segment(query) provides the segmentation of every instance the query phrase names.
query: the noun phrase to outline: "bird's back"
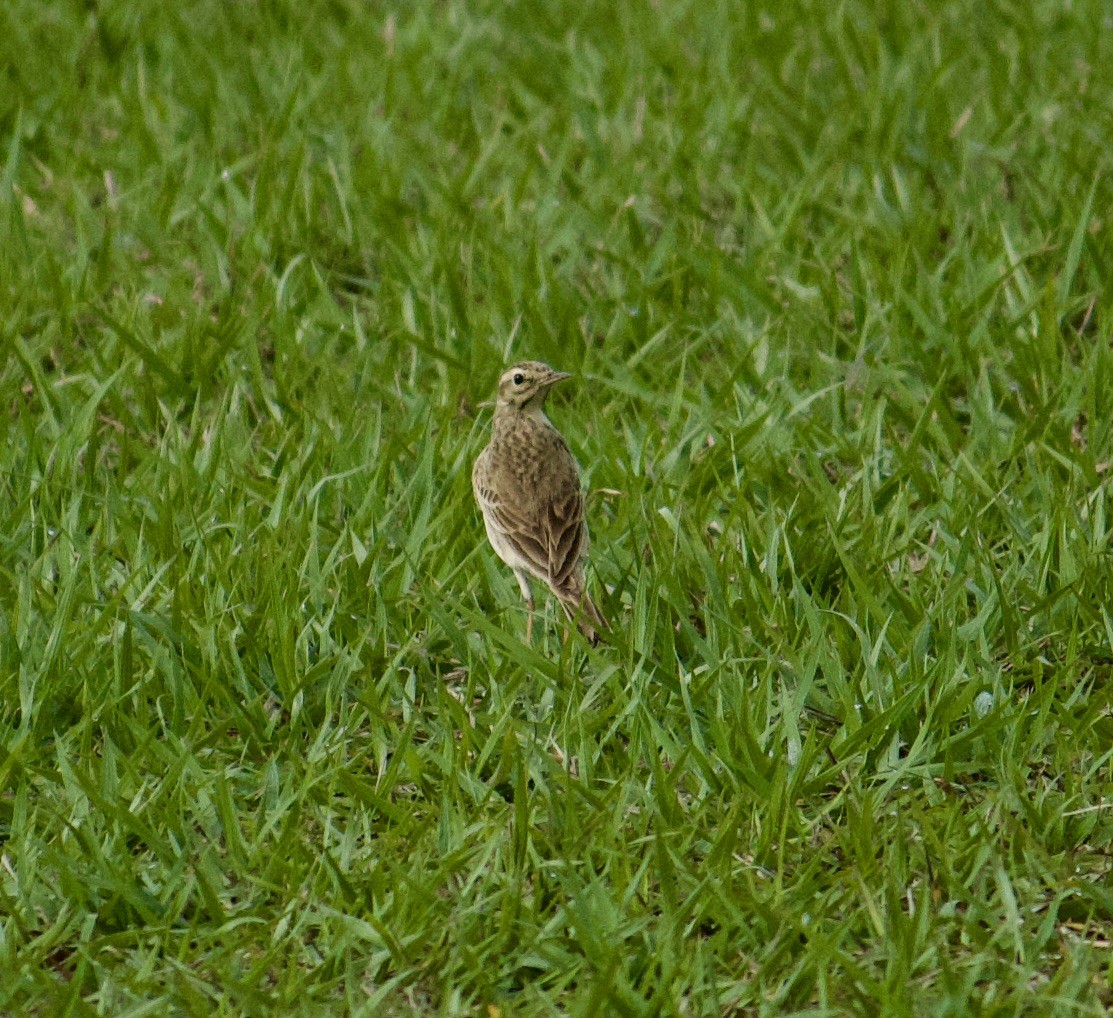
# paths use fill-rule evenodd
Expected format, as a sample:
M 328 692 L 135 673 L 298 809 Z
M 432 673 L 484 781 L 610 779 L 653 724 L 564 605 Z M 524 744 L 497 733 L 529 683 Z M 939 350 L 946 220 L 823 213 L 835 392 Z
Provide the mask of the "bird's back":
M 535 421 L 521 414 L 518 420 L 496 421 L 491 441 L 477 459 L 473 480 L 481 476 L 488 490 L 502 499 L 511 499 L 530 516 L 535 516 L 555 500 L 564 500 L 570 491 L 579 492 L 580 484 L 578 467 L 561 434 L 547 421 Z

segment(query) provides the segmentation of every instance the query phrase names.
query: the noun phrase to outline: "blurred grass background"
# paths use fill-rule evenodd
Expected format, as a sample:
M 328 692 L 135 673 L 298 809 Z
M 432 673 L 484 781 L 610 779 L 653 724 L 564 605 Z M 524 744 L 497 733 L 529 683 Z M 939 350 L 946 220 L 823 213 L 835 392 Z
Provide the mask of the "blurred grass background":
M 0 12 L 0 406 L 0 1010 L 15 1014 L 1103 1014 L 1112 1003 L 1113 575 L 1110 552 L 1113 13 L 1107 3 L 603 3 L 8 1 Z M 613 648 L 562 642 L 552 604 L 531 650 L 514 580 L 486 547 L 468 483 L 499 368 L 514 356 L 537 356 L 579 376 L 550 410 L 589 476 L 593 582 L 620 633 Z

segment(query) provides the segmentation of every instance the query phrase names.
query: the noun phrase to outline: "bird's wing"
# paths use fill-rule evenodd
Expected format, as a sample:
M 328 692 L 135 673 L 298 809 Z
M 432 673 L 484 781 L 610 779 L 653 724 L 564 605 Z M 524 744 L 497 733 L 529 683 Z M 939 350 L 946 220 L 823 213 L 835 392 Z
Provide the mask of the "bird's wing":
M 587 548 L 588 538 L 584 515 L 584 503 L 579 482 L 578 468 L 563 441 L 558 439 L 555 463 L 557 481 L 547 485 L 547 497 L 540 497 L 529 510 L 521 504 L 521 499 L 504 497 L 491 475 L 478 467 L 473 473 L 473 487 L 476 499 L 486 520 L 524 561 L 532 573 L 547 581 L 556 592 L 567 588 L 576 575 L 580 560 Z
M 577 476 L 573 473 L 564 483 L 558 486 L 545 507 L 541 530 L 545 539 L 545 552 L 549 582 L 556 591 L 567 586 L 570 579 L 576 572 L 587 545 L 587 532 L 584 516 L 584 503 Z
M 535 523 L 510 500 L 501 498 L 498 492 L 478 479 L 474 479 L 474 492 L 484 517 L 499 533 L 511 547 L 530 567 L 537 576 L 545 578 L 549 575 L 547 550 Z

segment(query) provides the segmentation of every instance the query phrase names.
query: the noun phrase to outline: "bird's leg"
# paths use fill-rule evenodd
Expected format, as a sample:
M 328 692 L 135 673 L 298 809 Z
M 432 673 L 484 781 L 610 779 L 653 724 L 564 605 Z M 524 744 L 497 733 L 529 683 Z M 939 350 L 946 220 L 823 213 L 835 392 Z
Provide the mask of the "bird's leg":
M 527 607 L 527 623 L 526 640 L 527 644 L 532 645 L 532 635 L 535 607 L 535 603 L 529 583 L 528 576 L 524 571 L 514 570 L 515 575 Z

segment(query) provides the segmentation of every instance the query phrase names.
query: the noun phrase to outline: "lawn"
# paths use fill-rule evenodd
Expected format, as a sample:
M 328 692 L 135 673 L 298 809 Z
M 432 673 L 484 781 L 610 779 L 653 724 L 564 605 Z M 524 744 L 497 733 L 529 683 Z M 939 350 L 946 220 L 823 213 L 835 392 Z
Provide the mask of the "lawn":
M 1113 16 L 1104 0 L 786 3 L 281 0 L 6 0 L 0 17 L 0 1013 L 42 1015 L 1104 1015 L 1113 1002 Z M 564 628 L 552 598 L 540 603 L 533 647 L 515 580 L 487 546 L 469 485 L 500 369 L 527 356 L 575 373 L 549 405 L 585 472 L 593 543 L 589 579 L 615 633 L 596 649 Z

